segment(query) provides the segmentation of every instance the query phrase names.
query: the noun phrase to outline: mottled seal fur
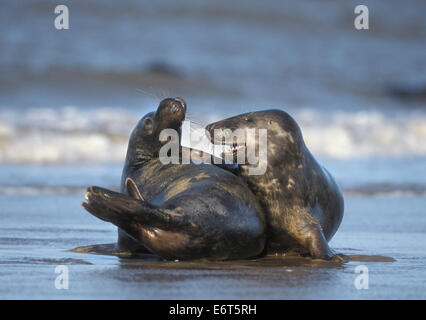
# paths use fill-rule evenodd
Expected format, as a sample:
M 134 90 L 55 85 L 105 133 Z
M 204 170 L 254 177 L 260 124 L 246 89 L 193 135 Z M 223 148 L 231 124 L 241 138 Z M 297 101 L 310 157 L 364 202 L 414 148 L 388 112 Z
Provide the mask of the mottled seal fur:
M 214 129 L 223 129 L 267 129 L 267 160 L 266 173 L 259 175 L 249 175 L 250 164 L 239 164 L 237 174 L 245 180 L 265 209 L 267 223 L 268 253 L 287 251 L 294 249 L 310 254 L 314 258 L 339 260 L 346 260 L 345 255 L 337 254 L 328 246 L 328 242 L 336 232 L 342 220 L 344 209 L 344 201 L 340 189 L 328 171 L 317 163 L 313 156 L 305 145 L 300 128 L 292 117 L 284 111 L 278 110 L 268 110 L 243 114 L 210 124 L 206 128 L 214 142 Z M 238 148 L 234 144 L 234 149 L 228 149 L 227 153 L 233 153 L 234 159 Z M 258 138 L 255 143 L 258 150 Z
M 258 201 L 242 179 L 216 166 L 207 164 L 163 164 L 159 158 L 159 151 L 164 143 L 159 141 L 159 134 L 164 128 L 179 129 L 185 116 L 186 103 L 180 98 L 162 100 L 155 112 L 148 113 L 138 122 L 131 135 L 123 171 L 121 193 L 115 192 L 99 187 L 88 187 L 86 195 L 87 202 L 82 203 L 85 209 L 98 218 L 110 222 L 119 227 L 118 251 L 143 251 L 147 249 L 162 258 L 174 260 L 203 259 L 220 260 L 248 258 L 258 256 L 265 248 L 265 229 L 264 214 Z

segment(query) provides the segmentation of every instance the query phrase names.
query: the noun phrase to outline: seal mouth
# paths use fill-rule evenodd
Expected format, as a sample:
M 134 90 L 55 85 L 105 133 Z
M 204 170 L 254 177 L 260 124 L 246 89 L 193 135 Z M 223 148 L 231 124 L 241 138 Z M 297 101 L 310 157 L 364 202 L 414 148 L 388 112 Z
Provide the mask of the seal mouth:
M 217 143 L 214 145 L 218 145 L 218 144 L 223 146 L 223 150 L 222 155 L 223 157 L 227 155 L 233 155 L 235 161 L 237 156 L 239 152 L 244 152 L 245 154 L 246 148 L 246 143 L 236 143 L 234 142 L 233 144 Z
M 238 150 L 242 150 L 246 148 L 246 143 L 241 144 L 235 143 L 231 144 L 233 145 L 225 145 L 229 147 L 230 147 L 230 151 L 232 151 L 234 153 L 240 151 Z
M 215 135 L 215 130 L 222 130 L 227 129 L 222 126 L 218 126 L 214 124 L 207 125 L 205 129 L 210 135 L 210 139 L 211 143 L 215 146 L 220 146 L 220 157 L 224 158 L 227 157 L 232 156 L 233 162 L 237 162 L 238 155 L 246 155 L 247 145 L 244 136 L 244 141 L 239 141 L 236 137 L 232 138 L 232 142 L 228 140 L 232 137 L 225 135 Z
M 235 138 L 233 138 L 233 142 L 231 144 L 230 141 L 230 137 L 225 135 L 217 135 L 215 134 L 215 130 L 224 130 L 224 128 L 217 128 L 210 125 L 208 125 L 205 130 L 210 134 L 210 140 L 212 144 L 217 145 L 221 145 L 225 146 L 227 150 L 232 151 L 237 151 L 247 146 L 245 141 L 242 142 Z

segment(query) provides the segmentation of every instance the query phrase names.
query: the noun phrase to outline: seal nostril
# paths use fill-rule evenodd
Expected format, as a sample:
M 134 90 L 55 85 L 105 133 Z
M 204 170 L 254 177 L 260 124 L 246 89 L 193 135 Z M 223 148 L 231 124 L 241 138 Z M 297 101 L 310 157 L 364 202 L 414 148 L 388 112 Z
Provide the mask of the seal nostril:
M 173 113 L 177 113 L 179 111 L 179 107 L 178 105 L 173 103 L 171 106 L 171 110 Z
M 174 100 L 178 102 L 179 102 L 179 103 L 181 106 L 184 112 L 186 112 L 186 103 L 182 98 L 178 97 L 177 96 Z

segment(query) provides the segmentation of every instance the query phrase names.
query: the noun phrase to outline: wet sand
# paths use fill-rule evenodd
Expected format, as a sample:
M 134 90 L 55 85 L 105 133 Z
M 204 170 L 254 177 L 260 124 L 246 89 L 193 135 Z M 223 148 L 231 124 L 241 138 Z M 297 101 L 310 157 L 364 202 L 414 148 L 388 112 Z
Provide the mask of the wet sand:
M 346 197 L 346 215 L 339 231 L 331 242 L 333 248 L 352 257 L 352 261 L 342 264 L 298 257 L 268 256 L 257 260 L 218 262 L 166 262 L 148 255 L 137 259 L 121 258 L 113 256 L 77 253 L 68 251 L 78 246 L 114 242 L 116 237 L 115 227 L 89 216 L 79 205 L 83 195 L 75 194 L 43 194 L 21 195 L 0 195 L 1 210 L 0 245 L 0 299 L 7 299 L 330 299 L 426 299 L 424 288 L 426 284 L 426 217 L 421 210 L 426 204 L 426 197 L 389 198 L 385 197 Z M 66 265 L 69 271 L 69 290 L 55 290 L 55 268 L 59 265 Z M 367 266 L 369 271 L 369 289 L 357 290 L 353 284 L 356 278 L 355 269 L 360 264 Z

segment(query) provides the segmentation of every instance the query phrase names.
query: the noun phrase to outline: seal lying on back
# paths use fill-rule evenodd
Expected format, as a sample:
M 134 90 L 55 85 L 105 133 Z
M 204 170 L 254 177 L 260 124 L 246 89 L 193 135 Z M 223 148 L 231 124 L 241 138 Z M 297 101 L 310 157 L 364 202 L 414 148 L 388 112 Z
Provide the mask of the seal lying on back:
M 122 190 L 126 189 L 127 195 L 98 187 L 88 187 L 86 195 L 87 203 L 83 203 L 84 208 L 98 218 L 110 222 L 119 227 L 119 239 L 118 244 L 120 250 L 138 250 L 143 247 L 165 259 L 206 259 L 219 260 L 248 258 L 257 256 L 263 251 L 265 243 L 264 214 L 258 201 L 242 179 L 216 166 L 207 164 L 164 164 L 160 161 L 159 152 L 163 144 L 159 140 L 160 132 L 164 129 L 179 129 L 185 116 L 186 103 L 180 98 L 162 100 L 156 112 L 149 113 L 140 120 L 131 134 L 122 179 Z
M 261 175 L 250 175 L 249 170 L 254 166 L 250 164 L 239 164 L 237 174 L 245 180 L 263 206 L 266 212 L 268 251 L 273 252 L 286 251 L 290 249 L 297 249 L 303 253 L 308 253 L 314 258 L 341 261 L 347 258 L 343 255 L 334 253 L 327 243 L 337 231 L 343 217 L 344 203 L 341 191 L 328 171 L 319 165 L 305 145 L 300 128 L 290 115 L 280 110 L 268 110 L 243 114 L 210 124 L 206 128 L 215 143 L 221 144 L 224 137 L 231 141 L 232 147 L 227 149 L 224 153 L 232 154 L 235 160 L 239 149 L 246 153 L 246 147 L 250 140 L 241 145 L 234 144 L 228 137 L 216 134 L 217 141 L 214 140 L 216 129 L 230 129 L 228 133 L 237 129 L 267 129 L 267 153 L 266 172 Z M 259 151 L 259 138 L 253 143 Z

